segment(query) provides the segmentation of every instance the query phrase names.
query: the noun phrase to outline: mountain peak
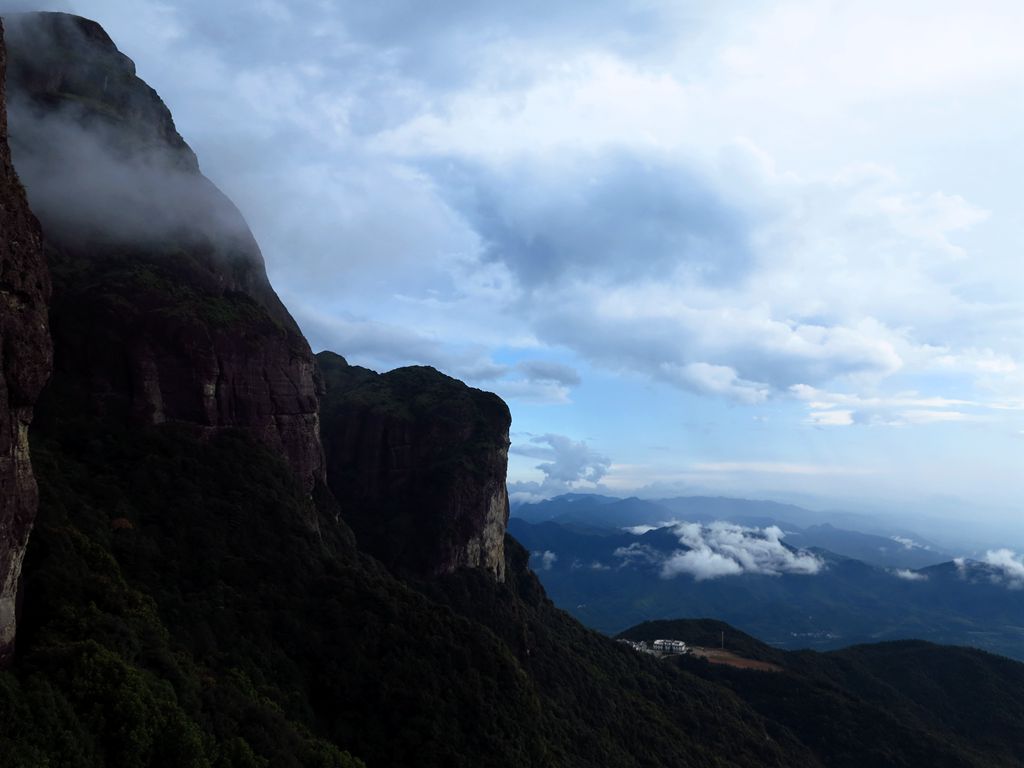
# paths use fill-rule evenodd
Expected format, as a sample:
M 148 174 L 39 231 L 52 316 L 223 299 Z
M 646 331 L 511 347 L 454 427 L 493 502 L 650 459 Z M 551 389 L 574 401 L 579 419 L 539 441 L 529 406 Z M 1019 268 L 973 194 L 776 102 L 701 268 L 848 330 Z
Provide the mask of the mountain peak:
M 135 75 L 135 67 L 96 22 L 65 14 L 37 13 L 12 16 L 9 23 L 9 126 L 13 160 L 43 232 L 55 286 L 51 311 L 55 348 L 54 396 L 85 412 L 108 414 L 133 423 L 184 422 L 211 429 L 242 428 L 283 457 L 308 492 L 323 479 L 315 367 L 308 344 L 267 279 L 262 255 L 240 212 L 200 171 L 194 154 L 178 133 L 170 113 L 155 91 Z
M 507 406 L 496 395 L 476 390 L 427 366 L 410 366 L 382 374 L 347 364 L 344 358 L 329 352 L 317 355 L 325 384 L 322 433 L 327 461 L 328 481 L 361 545 L 395 572 L 430 578 L 462 567 L 481 568 L 503 581 L 505 573 L 504 535 L 510 509 L 505 483 L 511 417 Z

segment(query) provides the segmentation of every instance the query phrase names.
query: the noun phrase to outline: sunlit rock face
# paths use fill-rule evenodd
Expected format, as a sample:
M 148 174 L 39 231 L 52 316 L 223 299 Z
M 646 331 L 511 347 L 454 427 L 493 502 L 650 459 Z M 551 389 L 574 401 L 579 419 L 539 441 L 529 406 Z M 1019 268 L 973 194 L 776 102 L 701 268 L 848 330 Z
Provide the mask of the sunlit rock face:
M 170 113 L 154 90 L 136 76 L 134 65 L 95 22 L 64 14 L 48 13 L 9 16 L 9 58 L 10 132 L 14 162 L 42 228 L 55 285 L 51 318 L 55 351 L 54 396 L 69 399 L 84 411 L 134 423 L 189 422 L 214 429 L 232 427 L 249 431 L 288 462 L 307 491 L 324 479 L 315 366 L 308 343 L 268 282 L 261 253 L 237 208 L 200 171 L 195 155 L 176 130 Z
M 30 459 L 28 433 L 35 403 L 51 369 L 51 346 L 47 322 L 47 304 L 50 288 L 38 223 L 30 211 L 24 193 L 12 166 L 8 144 L 4 76 L 6 55 L 0 26 L 0 668 L 9 662 L 14 648 L 18 584 L 25 551 L 38 506 L 38 495 Z
M 495 395 L 472 388 L 429 367 L 405 367 L 382 375 L 350 364 L 330 351 L 316 355 L 327 388 L 323 401 L 323 434 L 329 485 L 340 502 L 344 519 L 353 529 L 361 547 L 385 563 L 393 572 L 427 579 L 466 567 L 486 570 L 501 582 L 506 575 L 504 540 L 509 511 L 506 478 L 511 417 L 506 404 Z

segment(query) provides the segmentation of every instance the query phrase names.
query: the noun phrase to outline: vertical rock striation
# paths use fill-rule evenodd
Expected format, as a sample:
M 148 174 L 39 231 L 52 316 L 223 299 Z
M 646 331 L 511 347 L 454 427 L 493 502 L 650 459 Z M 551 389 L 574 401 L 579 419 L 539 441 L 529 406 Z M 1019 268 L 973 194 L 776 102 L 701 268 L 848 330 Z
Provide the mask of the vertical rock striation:
M 259 249 L 238 209 L 200 173 L 196 157 L 175 128 L 171 114 L 154 90 L 136 76 L 134 65 L 95 22 L 57 12 L 9 16 L 9 77 L 11 145 L 15 164 L 43 230 L 54 284 L 51 318 L 55 351 L 54 396 L 78 410 L 132 423 L 188 422 L 211 428 L 243 428 L 285 458 L 309 492 L 324 477 L 314 359 L 307 342 L 270 285 Z
M 7 123 L 4 91 L 5 51 L 2 25 L 0 25 L 0 668 L 10 660 L 15 640 L 17 592 L 23 557 L 36 512 L 38 497 L 29 454 L 28 432 L 35 402 L 50 373 L 51 363 L 51 346 L 47 324 L 47 303 L 50 292 L 49 278 L 43 254 L 39 226 L 29 209 L 24 192 L 12 167 L 7 138 Z
M 326 386 L 323 402 L 323 434 L 329 485 L 341 504 L 343 517 L 353 529 L 360 545 L 398 574 L 429 578 L 465 567 L 484 569 L 501 582 L 505 577 L 504 535 L 509 513 L 506 476 L 511 416 L 505 403 L 495 395 L 477 390 L 427 367 L 400 368 L 383 375 L 352 365 L 336 354 L 325 352 L 316 355 Z

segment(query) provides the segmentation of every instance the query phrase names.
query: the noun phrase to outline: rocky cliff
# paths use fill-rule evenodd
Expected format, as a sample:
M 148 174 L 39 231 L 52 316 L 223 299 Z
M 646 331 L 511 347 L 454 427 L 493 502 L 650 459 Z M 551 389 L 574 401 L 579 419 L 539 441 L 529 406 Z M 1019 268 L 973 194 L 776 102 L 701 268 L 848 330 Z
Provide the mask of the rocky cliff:
M 50 293 L 49 277 L 43 257 L 39 225 L 29 210 L 23 190 L 13 170 L 8 146 L 4 83 L 5 51 L 0 25 L 0 666 L 5 665 L 12 653 L 16 626 L 16 604 L 19 579 L 26 546 L 36 513 L 38 497 L 29 455 L 28 432 L 36 399 L 50 372 L 51 348 L 47 324 L 46 304 Z
M 134 66 L 96 23 L 63 13 L 14 15 L 8 18 L 11 146 L 16 167 L 43 229 L 54 285 L 51 319 L 55 352 L 54 397 L 75 402 L 82 413 L 98 413 L 130 423 L 188 422 L 211 428 L 238 427 L 254 435 L 286 459 L 308 492 L 323 478 L 315 366 L 308 344 L 267 280 L 262 255 L 239 211 L 200 172 L 195 155 L 176 130 L 170 113 L 156 93 L 136 76 Z
M 381 375 L 347 363 L 342 357 L 326 351 L 317 356 L 326 387 L 323 403 L 323 434 L 329 485 L 341 504 L 343 517 L 354 530 L 360 546 L 385 563 L 393 572 L 421 577 L 437 576 L 464 567 L 484 569 L 500 581 L 505 577 L 504 533 L 509 511 L 505 482 L 511 418 L 507 406 L 495 395 L 476 390 L 429 367 L 406 367 Z

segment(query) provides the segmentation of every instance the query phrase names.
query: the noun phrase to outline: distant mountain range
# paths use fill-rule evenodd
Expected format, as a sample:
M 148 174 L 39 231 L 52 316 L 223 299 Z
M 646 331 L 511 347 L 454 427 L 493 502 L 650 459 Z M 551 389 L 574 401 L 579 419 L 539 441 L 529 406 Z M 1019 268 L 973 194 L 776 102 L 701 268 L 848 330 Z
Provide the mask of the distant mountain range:
M 571 508 L 542 523 L 527 522 L 520 507 L 508 530 L 533 553 L 531 563 L 553 600 L 581 621 L 601 631 L 615 633 L 644 620 L 714 616 L 759 637 L 778 648 L 833 649 L 857 643 L 914 638 L 981 648 L 1024 660 L 1024 592 L 1014 572 L 997 563 L 950 558 L 923 542 L 903 542 L 822 525 L 800 529 L 768 516 L 731 515 L 729 520 L 714 520 L 714 513 L 688 515 L 691 521 L 645 530 L 645 515 L 662 508 L 658 504 L 631 498 L 620 502 L 576 497 L 573 501 L 562 498 L 524 509 L 528 515 Z M 717 508 L 755 509 L 762 503 L 721 500 Z M 607 526 L 625 522 L 638 526 L 631 531 Z M 864 553 L 864 560 L 845 553 Z
M 716 497 L 681 497 L 653 500 L 632 497 L 623 499 L 594 494 L 565 494 L 539 503 L 521 504 L 513 509 L 513 516 L 531 523 L 553 522 L 579 532 L 601 533 L 640 526 L 661 527 L 672 521 L 708 523 L 722 521 L 755 528 L 779 527 L 785 535 L 785 542 L 797 548 L 818 547 L 883 568 L 917 569 L 951 560 L 954 555 L 913 532 L 897 528 L 882 530 L 876 525 L 868 532 L 835 525 L 839 520 L 848 525 L 858 523 L 858 516 L 851 513 L 821 513 L 796 506 L 769 501 Z M 868 524 L 874 521 L 865 517 L 859 523 Z

